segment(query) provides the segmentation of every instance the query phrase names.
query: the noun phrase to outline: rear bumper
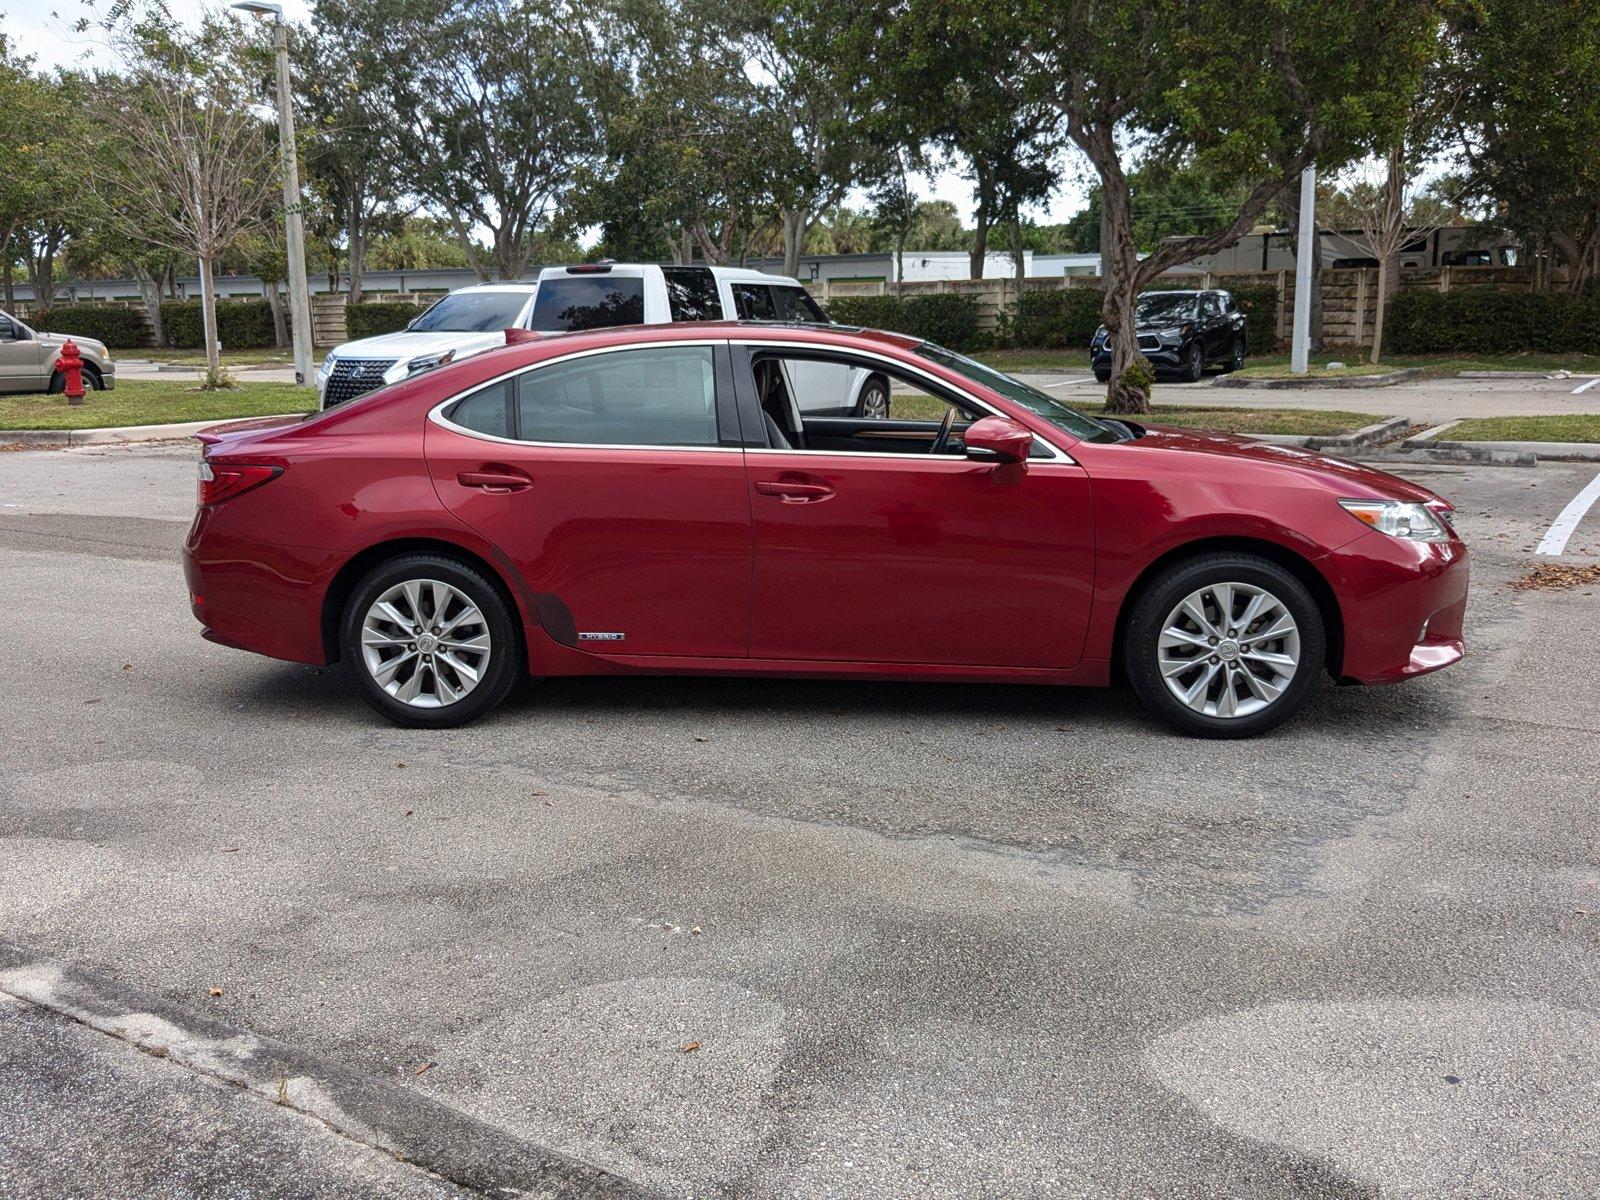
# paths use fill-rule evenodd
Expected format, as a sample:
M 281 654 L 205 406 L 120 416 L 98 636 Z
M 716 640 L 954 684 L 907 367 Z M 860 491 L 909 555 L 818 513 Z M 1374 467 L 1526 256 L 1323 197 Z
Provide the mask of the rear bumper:
M 1397 682 L 1447 667 L 1465 656 L 1463 630 L 1469 583 L 1468 548 L 1458 540 L 1435 544 L 1411 542 L 1374 531 L 1322 559 L 1320 564 L 1339 598 L 1344 632 L 1343 658 L 1337 673 L 1346 683 L 1377 684 Z
M 327 663 L 322 634 L 322 601 L 343 559 L 337 554 L 309 548 L 269 545 L 233 536 L 225 507 L 199 510 L 184 547 L 183 562 L 192 611 L 204 627 L 203 636 L 216 643 L 280 659 L 317 665 Z

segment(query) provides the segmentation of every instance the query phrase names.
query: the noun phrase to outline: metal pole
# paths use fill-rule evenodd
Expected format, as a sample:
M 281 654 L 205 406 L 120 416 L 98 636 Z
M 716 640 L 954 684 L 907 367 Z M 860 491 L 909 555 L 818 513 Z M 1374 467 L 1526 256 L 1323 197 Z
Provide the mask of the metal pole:
M 312 383 L 312 339 L 309 292 L 306 269 L 302 210 L 289 73 L 287 27 L 279 13 L 274 23 L 279 124 L 282 164 L 293 353 L 297 385 L 308 386 Z
M 1316 236 L 1315 192 L 1315 168 L 1309 165 L 1302 171 L 1297 250 L 1296 289 L 1292 328 L 1291 373 L 1306 374 L 1309 368 L 1310 321 L 1312 306 L 1312 254 L 1320 252 L 1319 240 Z

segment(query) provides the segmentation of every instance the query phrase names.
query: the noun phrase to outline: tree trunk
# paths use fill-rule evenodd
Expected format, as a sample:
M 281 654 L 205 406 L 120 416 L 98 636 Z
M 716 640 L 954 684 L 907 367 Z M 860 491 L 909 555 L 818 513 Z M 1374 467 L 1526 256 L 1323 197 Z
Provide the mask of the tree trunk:
M 986 174 L 980 170 L 978 184 L 978 203 L 975 215 L 975 225 L 973 246 L 969 256 L 969 278 L 976 280 L 983 278 L 987 251 L 987 244 L 990 216 L 990 192 Z
M 784 263 L 783 274 L 792 277 L 797 277 L 799 259 L 804 250 L 804 245 L 807 228 L 809 224 L 809 210 L 804 207 L 791 210 L 787 209 L 781 210 L 781 217 L 784 248 Z
M 272 282 L 266 286 L 266 297 L 273 322 L 275 346 L 281 350 L 289 346 L 289 337 L 285 321 L 282 298 L 276 283 Z
M 895 248 L 895 293 L 897 297 L 903 296 L 905 247 L 909 231 L 907 227 L 903 225 L 897 230 Z
M 1026 276 L 1024 247 L 1019 212 L 1014 208 L 1008 221 L 1014 272 L 1014 280 L 1017 286 L 1018 297 L 1020 297 L 1023 282 Z
M 13 265 L 10 252 L 11 243 L 19 224 L 14 221 L 6 231 L 4 238 L 0 238 L 0 270 L 3 270 L 3 287 L 0 287 L 0 293 L 3 297 L 4 308 L 8 311 L 15 311 Z
M 352 201 L 350 218 L 347 231 L 349 287 L 348 304 L 358 304 L 362 301 L 366 246 L 366 227 L 360 204 Z
M 137 264 L 133 269 L 139 284 L 141 296 L 145 304 L 150 320 L 154 343 L 158 347 L 165 345 L 163 322 L 161 312 L 161 285 L 159 280 L 150 272 Z
M 1102 244 L 1110 253 L 1101 263 L 1105 289 L 1102 318 L 1112 345 L 1111 377 L 1107 397 L 1106 411 L 1118 414 L 1142 414 L 1150 412 L 1150 399 L 1146 385 L 1127 380 L 1128 369 L 1138 363 L 1146 373 L 1151 369 L 1139 350 L 1134 312 L 1142 282 L 1138 269 L 1139 261 L 1131 227 L 1131 193 L 1119 164 L 1102 179 Z
M 1376 366 L 1381 360 L 1385 324 L 1386 306 L 1390 275 L 1390 259 L 1386 256 L 1379 260 L 1376 294 L 1373 341 L 1369 361 Z
M 203 337 L 208 373 L 214 377 L 221 367 L 217 328 L 216 301 L 214 290 L 212 257 L 200 256 L 199 263 L 201 294 Z

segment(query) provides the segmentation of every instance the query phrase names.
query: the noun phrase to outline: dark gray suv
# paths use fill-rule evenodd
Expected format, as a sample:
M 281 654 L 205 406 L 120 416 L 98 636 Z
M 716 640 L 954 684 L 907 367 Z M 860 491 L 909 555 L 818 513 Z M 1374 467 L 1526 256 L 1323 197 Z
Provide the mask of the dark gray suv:
M 1174 374 L 1189 382 L 1199 381 L 1207 365 L 1219 364 L 1225 372 L 1242 368 L 1247 352 L 1244 314 L 1231 294 L 1221 289 L 1148 292 L 1139 297 L 1135 311 L 1139 349 L 1159 374 Z M 1095 334 L 1090 346 L 1092 363 L 1097 381 L 1109 382 L 1113 352 L 1103 325 Z

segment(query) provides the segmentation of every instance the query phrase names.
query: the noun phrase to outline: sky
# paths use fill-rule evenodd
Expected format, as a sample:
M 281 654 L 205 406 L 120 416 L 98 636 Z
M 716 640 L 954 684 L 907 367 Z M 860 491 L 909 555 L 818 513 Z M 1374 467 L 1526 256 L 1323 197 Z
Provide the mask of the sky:
M 95 20 L 96 6 L 73 0 L 0 0 L 0 22 L 15 51 L 34 57 L 39 68 L 89 64 L 111 53 L 93 30 L 80 34 L 72 28 L 79 19 Z M 1075 173 L 1063 167 L 1063 181 L 1048 205 L 1024 214 L 1042 223 L 1063 222 L 1082 207 L 1086 190 Z M 971 223 L 974 208 L 969 184 L 949 171 L 922 181 L 922 192 L 927 197 L 953 202 L 964 223 Z M 167 0 L 170 11 L 181 21 L 195 20 L 207 6 L 198 0 Z M 305 0 L 279 0 L 290 22 L 309 21 L 309 8 Z M 865 197 L 857 193 L 848 201 L 854 208 L 866 207 Z

